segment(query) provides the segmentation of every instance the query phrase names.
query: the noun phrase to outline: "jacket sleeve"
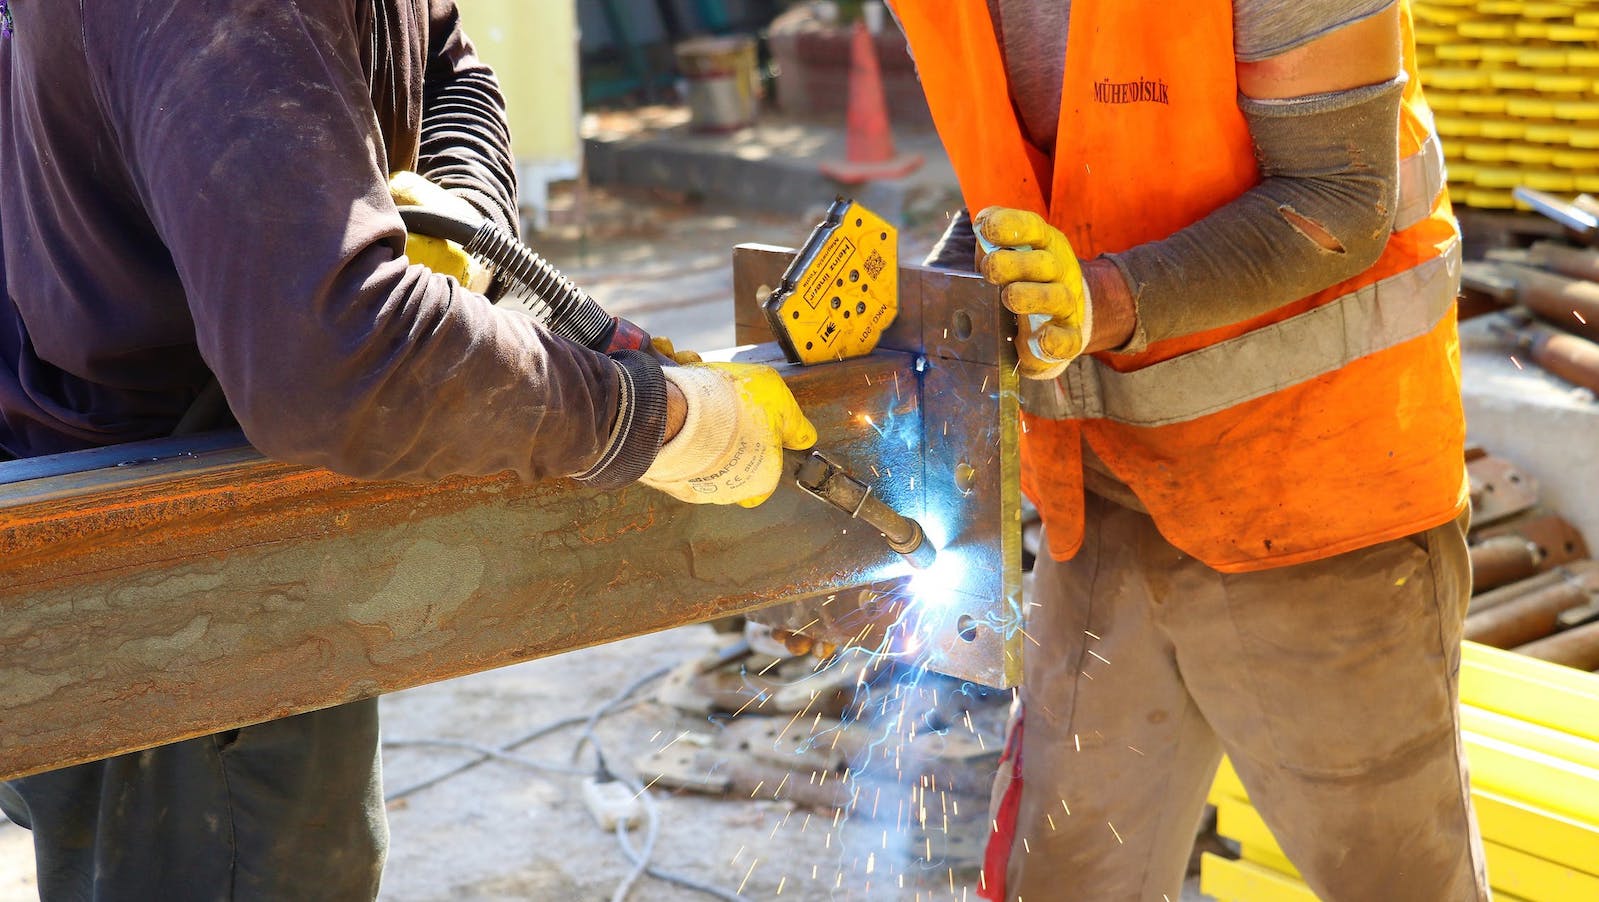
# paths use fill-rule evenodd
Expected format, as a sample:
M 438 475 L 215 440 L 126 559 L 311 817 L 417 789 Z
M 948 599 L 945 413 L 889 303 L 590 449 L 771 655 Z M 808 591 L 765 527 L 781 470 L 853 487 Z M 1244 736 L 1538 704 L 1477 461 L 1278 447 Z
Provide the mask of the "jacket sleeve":
M 104 2 L 84 21 L 89 52 L 101 62 L 100 93 L 143 208 L 161 241 L 151 256 L 168 255 L 179 277 L 199 348 L 250 440 L 270 456 L 368 478 L 420 478 L 513 471 L 528 480 L 576 474 L 603 477 L 593 469 L 619 440 L 616 424 L 623 419 L 624 364 L 562 340 L 517 313 L 500 310 L 450 279 L 404 261 L 405 230 L 387 194 L 385 155 L 361 62 L 351 4 L 304 0 L 215 0 L 203 13 L 156 0 Z
M 460 15 L 453 0 L 429 0 L 428 58 L 425 69 L 419 171 L 434 182 L 462 196 L 512 235 L 518 232 L 516 173 L 504 100 L 492 70 L 479 58 L 461 28 Z

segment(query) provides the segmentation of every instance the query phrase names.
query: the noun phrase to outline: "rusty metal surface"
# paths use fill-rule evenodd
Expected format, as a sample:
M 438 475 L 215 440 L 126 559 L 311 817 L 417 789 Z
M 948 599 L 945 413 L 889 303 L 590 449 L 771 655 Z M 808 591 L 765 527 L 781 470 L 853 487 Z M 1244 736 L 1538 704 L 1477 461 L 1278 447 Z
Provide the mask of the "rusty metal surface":
M 509 478 L 454 479 L 428 484 L 370 483 L 266 460 L 247 446 L 202 435 L 86 453 L 77 461 L 0 463 L 0 778 L 8 778 L 310 710 L 489 668 L 802 598 L 852 600 L 860 586 L 899 586 L 907 568 L 879 537 L 788 484 L 757 510 L 684 505 L 642 486 L 603 495 L 562 482 L 527 486 Z M 999 367 L 946 358 L 930 367 L 919 352 L 884 347 L 868 358 L 782 371 L 820 432 L 820 446 L 881 479 L 876 490 L 895 507 L 936 527 L 950 561 L 966 561 L 949 582 L 961 604 L 946 611 L 935 642 L 959 646 L 933 664 L 986 681 L 1005 682 L 1008 636 L 965 642 L 955 633 L 960 614 L 1001 625 L 1019 608 L 1011 511 L 1015 483 L 996 418 L 1013 409 L 1014 394 L 997 387 Z M 947 487 L 951 460 L 980 462 L 970 495 Z M 738 351 L 736 359 L 778 362 L 775 344 Z
M 1578 560 L 1559 566 L 1547 571 L 1474 596 L 1470 601 L 1468 614 L 1473 616 L 1513 602 L 1529 594 L 1567 583 L 1583 586 L 1588 591 L 1599 593 L 1599 563 L 1589 560 Z
M 1469 551 L 1473 591 L 1486 591 L 1518 581 L 1538 572 L 1543 556 L 1537 544 L 1519 536 L 1503 535 L 1487 539 L 1471 546 Z
M 1468 616 L 1464 634 L 1465 639 L 1500 648 L 1512 648 L 1548 635 L 1557 629 L 1559 615 L 1564 611 L 1587 604 L 1595 597 L 1576 582 L 1562 581 L 1554 585 L 1535 591 L 1481 613 Z
M 451 480 L 430 484 L 365 483 L 269 461 L 244 448 L 188 454 L 180 439 L 130 449 L 134 463 L 4 485 L 0 498 L 0 777 L 11 777 L 758 607 L 789 597 L 871 582 L 896 557 L 880 543 L 789 485 L 756 511 L 684 505 L 643 487 L 603 495 L 565 484 L 523 485 L 509 479 Z M 914 384 L 914 356 L 886 351 L 865 359 L 785 373 L 828 446 L 851 458 L 871 457 L 906 472 L 921 469 L 919 398 L 915 391 L 886 399 L 869 385 Z M 857 417 L 867 400 L 886 416 L 874 428 Z M 889 499 L 912 505 L 910 490 L 887 485 Z M 771 359 L 776 347 L 762 347 L 742 357 Z M 23 467 L 17 462 L 0 465 L 0 482 Z
M 884 334 L 878 347 L 918 354 L 924 361 L 917 376 L 924 401 L 922 422 L 925 459 L 915 473 L 869 461 L 870 469 L 858 464 L 857 477 L 893 487 L 916 481 L 924 487 L 922 511 L 903 511 L 917 518 L 941 551 L 933 569 L 910 587 L 886 583 L 760 612 L 755 618 L 776 628 L 802 632 L 826 642 L 887 648 L 946 672 L 992 686 L 1009 686 L 1021 678 L 1020 506 L 1017 447 L 1018 401 L 1011 321 L 991 286 L 976 276 L 916 266 L 900 266 L 900 317 Z M 765 322 L 757 318 L 760 287 L 776 285 L 793 252 L 748 244 L 735 250 L 735 308 L 741 341 L 762 339 Z M 895 384 L 896 396 L 913 387 Z
M 1535 545 L 1539 556 L 1538 571 L 1546 571 L 1565 564 L 1588 559 L 1589 549 L 1581 533 L 1566 519 L 1556 514 L 1534 512 L 1528 515 L 1473 531 L 1473 539 L 1485 545 L 1507 536 L 1522 539 Z
M 1518 647 L 1513 650 L 1518 653 L 1586 671 L 1599 671 L 1599 623 L 1585 624 Z
M 1467 463 L 1469 482 L 1474 536 L 1482 534 L 1478 529 L 1501 521 L 1534 508 L 1538 499 L 1538 484 L 1533 478 L 1505 459 L 1492 456 L 1484 456 Z

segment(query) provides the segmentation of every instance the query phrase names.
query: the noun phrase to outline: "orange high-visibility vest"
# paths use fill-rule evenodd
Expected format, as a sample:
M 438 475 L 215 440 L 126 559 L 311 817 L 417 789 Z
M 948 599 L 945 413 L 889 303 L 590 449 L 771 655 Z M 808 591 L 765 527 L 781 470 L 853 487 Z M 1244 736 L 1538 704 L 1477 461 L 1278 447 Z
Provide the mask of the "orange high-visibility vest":
M 1083 531 L 1082 441 L 1136 493 L 1170 543 L 1220 571 L 1243 572 L 1316 560 L 1415 533 L 1455 518 L 1466 504 L 1458 347 L 1453 304 L 1459 276 L 1459 234 L 1444 190 L 1441 150 L 1417 79 L 1408 3 L 1402 3 L 1406 73 L 1400 126 L 1401 186 L 1394 230 L 1379 261 L 1361 275 L 1237 325 L 1154 343 L 1138 354 L 1095 353 L 1074 363 L 1054 388 L 1067 419 L 1023 415 L 1022 486 L 1044 515 L 1052 557 L 1067 560 L 1080 547 Z M 1029 143 L 1009 97 L 1006 71 L 985 0 L 900 0 L 894 5 L 910 44 L 935 121 L 971 212 L 996 204 L 1044 214 L 1086 259 L 1166 237 L 1247 191 L 1261 179 L 1237 97 L 1231 0 L 1172 4 L 1155 0 L 1076 0 L 1072 3 L 1059 129 L 1052 161 Z

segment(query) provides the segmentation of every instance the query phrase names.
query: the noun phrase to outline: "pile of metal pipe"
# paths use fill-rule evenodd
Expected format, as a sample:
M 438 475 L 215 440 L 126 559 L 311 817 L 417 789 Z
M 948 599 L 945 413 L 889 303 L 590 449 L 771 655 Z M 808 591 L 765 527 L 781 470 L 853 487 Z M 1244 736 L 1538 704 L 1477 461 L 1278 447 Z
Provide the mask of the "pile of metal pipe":
M 1585 541 L 1569 522 L 1540 508 L 1537 482 L 1507 461 L 1477 451 L 1467 457 L 1472 486 L 1473 530 L 1469 538 L 1473 588 L 1465 629 L 1465 639 L 1585 670 L 1599 671 L 1599 562 L 1589 559 Z

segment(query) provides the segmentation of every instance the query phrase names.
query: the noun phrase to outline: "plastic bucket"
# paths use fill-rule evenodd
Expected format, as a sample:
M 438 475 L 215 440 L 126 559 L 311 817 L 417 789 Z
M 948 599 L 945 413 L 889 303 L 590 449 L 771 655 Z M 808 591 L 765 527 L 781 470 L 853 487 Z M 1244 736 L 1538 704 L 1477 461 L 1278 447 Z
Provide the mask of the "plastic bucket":
M 751 125 L 756 113 L 757 56 L 755 38 L 747 36 L 697 37 L 679 44 L 675 49 L 679 69 L 685 81 L 692 127 L 708 131 L 728 131 Z

